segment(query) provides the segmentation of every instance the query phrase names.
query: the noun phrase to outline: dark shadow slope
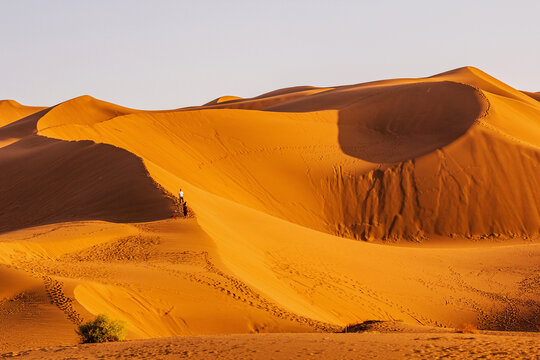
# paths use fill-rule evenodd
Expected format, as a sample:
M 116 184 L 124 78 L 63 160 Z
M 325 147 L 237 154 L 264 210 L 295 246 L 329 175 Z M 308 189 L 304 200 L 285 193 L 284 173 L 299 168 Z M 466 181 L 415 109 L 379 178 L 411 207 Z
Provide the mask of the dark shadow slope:
M 489 106 L 487 101 L 480 92 L 471 86 L 450 82 L 434 82 L 399 85 L 387 87 L 340 110 L 339 115 L 339 144 L 346 154 L 374 163 L 394 163 L 410 160 L 446 146 L 465 134 L 478 118 L 484 116 Z
M 173 208 L 174 201 L 158 188 L 148 174 L 141 160 L 127 151 L 105 144 L 96 144 L 90 141 L 68 142 L 32 135 L 4 148 L 0 148 L 0 232 L 9 231 L 37 225 L 79 220 L 102 220 L 116 222 L 137 222 L 157 220 L 169 217 Z
M 42 110 L 18 120 L 8 124 L 0 128 L 0 141 L 4 140 L 13 139 L 20 139 L 26 136 L 32 135 L 36 132 L 37 124 L 38 120 L 43 116 L 49 112 L 53 108 L 47 108 Z
M 102 220 L 116 222 L 134 222 L 151 221 L 170 217 L 174 208 L 174 200 L 170 197 L 152 180 L 140 158 L 125 150 L 104 144 L 96 144 L 91 141 L 63 141 L 34 135 L 37 121 L 51 109 L 46 109 L 0 128 L 0 140 L 4 138 L 21 139 L 0 149 L 0 233 L 33 226 L 69 221 L 84 220 Z

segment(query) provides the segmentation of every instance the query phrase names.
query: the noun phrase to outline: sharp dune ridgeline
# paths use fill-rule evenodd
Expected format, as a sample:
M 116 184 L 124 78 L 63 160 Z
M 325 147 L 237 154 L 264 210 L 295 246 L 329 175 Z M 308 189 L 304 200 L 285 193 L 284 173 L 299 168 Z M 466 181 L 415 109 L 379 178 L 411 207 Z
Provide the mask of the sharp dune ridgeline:
M 83 95 L 51 107 L 27 107 L 8 99 L 0 104 L 0 351 L 44 345 L 73 344 L 77 339 L 72 329 L 79 322 L 102 312 L 126 321 L 129 339 L 186 335 L 261 332 L 314 332 L 339 331 L 345 325 L 371 320 L 390 320 L 425 326 L 454 327 L 466 322 L 487 330 L 539 331 L 540 323 L 540 93 L 518 91 L 478 69 L 466 67 L 425 78 L 387 80 L 353 85 L 319 88 L 302 86 L 274 91 L 252 98 L 223 96 L 200 106 L 162 111 L 133 110 Z M 191 216 L 177 218 L 178 204 L 173 195 L 183 188 Z M 56 329 L 56 336 L 38 336 L 50 327 Z
M 142 162 L 138 157 L 122 149 L 106 144 L 97 144 L 91 141 L 64 141 L 37 135 L 36 127 L 39 120 L 55 108 L 42 110 L 0 128 L 0 140 L 9 141 L 10 145 L 0 148 L 0 167 L 2 171 L 2 185 L 0 192 L 3 210 L 0 214 L 0 232 L 24 228 L 32 226 L 78 220 L 87 220 L 96 219 L 119 222 L 135 222 L 156 220 L 168 217 L 174 209 L 174 202 L 152 180 Z M 95 119 L 101 114 L 97 105 L 91 114 L 91 120 Z M 104 112 L 105 116 L 112 114 Z

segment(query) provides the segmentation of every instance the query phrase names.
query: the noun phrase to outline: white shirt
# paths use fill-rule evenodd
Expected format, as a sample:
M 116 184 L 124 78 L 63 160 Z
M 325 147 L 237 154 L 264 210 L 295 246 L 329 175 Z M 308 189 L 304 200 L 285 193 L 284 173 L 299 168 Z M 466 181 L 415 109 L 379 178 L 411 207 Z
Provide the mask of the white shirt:
M 183 191 L 180 191 L 179 193 L 179 197 L 183 198 Z

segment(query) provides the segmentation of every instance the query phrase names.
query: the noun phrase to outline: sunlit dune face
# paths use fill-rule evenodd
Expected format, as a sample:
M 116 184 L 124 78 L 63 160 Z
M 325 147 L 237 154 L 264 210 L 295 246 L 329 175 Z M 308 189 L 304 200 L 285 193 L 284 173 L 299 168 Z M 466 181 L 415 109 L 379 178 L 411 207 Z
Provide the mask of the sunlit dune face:
M 133 354 L 140 344 L 146 356 L 177 355 L 171 348 L 204 358 L 212 351 L 251 359 L 254 353 L 236 350 L 255 349 L 261 354 L 305 357 L 307 348 L 318 349 L 315 355 L 345 357 L 369 346 L 376 353 L 395 355 L 399 350 L 433 357 L 460 354 L 465 340 L 477 356 L 492 356 L 503 345 L 504 355 L 527 356 L 538 351 L 533 334 L 482 333 L 486 330 L 538 331 L 540 235 L 540 104 L 533 93 L 520 92 L 475 68 L 462 68 L 428 78 L 389 80 L 329 88 L 297 87 L 282 89 L 246 99 L 226 95 L 202 106 L 163 111 L 134 110 L 83 95 L 46 109 L 24 107 L 14 102 L 0 102 L 0 353 L 32 348 L 20 356 L 38 357 L 53 350 L 44 347 L 79 343 L 74 328 L 102 313 L 125 322 L 128 340 L 187 335 L 213 335 L 208 337 L 152 340 L 144 343 L 122 342 L 106 348 L 95 345 L 96 357 Z M 323 338 L 302 333 L 345 331 L 366 331 L 370 334 L 336 334 Z M 57 353 L 76 357 L 91 347 L 62 347 Z M 220 334 L 287 333 L 257 337 Z

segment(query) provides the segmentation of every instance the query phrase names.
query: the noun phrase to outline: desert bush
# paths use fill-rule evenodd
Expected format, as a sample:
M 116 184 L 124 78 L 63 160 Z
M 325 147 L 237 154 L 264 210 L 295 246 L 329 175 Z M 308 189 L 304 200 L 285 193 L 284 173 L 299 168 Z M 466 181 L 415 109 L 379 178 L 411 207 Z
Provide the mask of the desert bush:
M 112 320 L 107 314 L 100 314 L 93 320 L 80 325 L 76 331 L 76 332 L 81 338 L 82 343 L 95 343 L 117 341 L 123 340 L 125 333 L 125 327 L 124 323 L 118 320 Z
M 467 333 L 469 334 L 478 333 L 478 330 L 476 326 L 472 324 L 468 323 L 463 323 L 455 330 L 460 333 Z

